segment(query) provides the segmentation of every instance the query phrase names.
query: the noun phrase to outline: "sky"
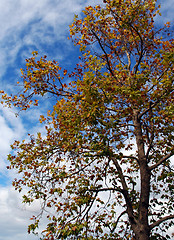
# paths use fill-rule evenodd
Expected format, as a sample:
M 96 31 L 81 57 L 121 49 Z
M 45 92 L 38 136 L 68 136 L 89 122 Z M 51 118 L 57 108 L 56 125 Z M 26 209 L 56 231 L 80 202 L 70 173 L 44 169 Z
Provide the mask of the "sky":
M 77 60 L 78 53 L 78 49 L 74 47 L 73 43 L 67 39 L 69 32 L 69 26 L 73 20 L 74 14 L 81 14 L 82 9 L 86 6 L 101 3 L 101 0 L 22 0 L 0 0 L 0 88 L 8 92 L 17 90 L 16 82 L 20 79 L 20 68 L 24 67 L 25 59 L 31 56 L 31 52 L 35 50 L 39 51 L 40 55 L 46 55 L 51 59 L 56 59 L 63 66 L 70 68 L 74 65 Z M 15 176 L 15 172 L 7 171 L 6 167 L 8 164 L 6 160 L 7 156 L 10 152 L 10 145 L 15 140 L 21 140 L 26 138 L 28 132 L 34 133 L 42 130 L 42 126 L 38 124 L 37 120 L 39 116 L 44 110 L 46 106 L 42 106 L 38 109 L 33 109 L 16 117 L 14 113 L 14 109 L 3 108 L 0 104 L 0 214 L 0 240 L 36 240 L 39 238 L 32 235 L 27 235 L 27 226 L 29 223 L 29 219 L 32 215 L 37 213 L 39 206 L 39 202 L 30 207 L 21 204 L 21 195 L 13 189 L 11 184 L 12 180 Z M 161 1 L 161 7 L 162 17 L 155 20 L 159 24 L 169 21 L 174 22 L 174 15 L 173 17 L 174 7 L 173 0 Z

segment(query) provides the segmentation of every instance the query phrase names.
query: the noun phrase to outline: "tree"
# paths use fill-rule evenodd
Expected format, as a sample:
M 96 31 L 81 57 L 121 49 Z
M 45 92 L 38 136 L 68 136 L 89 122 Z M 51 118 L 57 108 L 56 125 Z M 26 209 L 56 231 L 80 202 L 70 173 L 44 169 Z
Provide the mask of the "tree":
M 88 7 L 84 10 L 82 20 L 76 16 L 70 29 L 71 39 L 79 46 L 82 53 L 80 60 L 73 72 L 68 74 L 66 70 L 62 70 L 57 61 L 48 61 L 46 56 L 39 58 L 35 51 L 31 58 L 27 59 L 26 70 L 22 70 L 23 87 L 23 93 L 9 97 L 4 93 L 2 97 L 6 103 L 13 104 L 23 110 L 28 109 L 32 104 L 38 105 L 39 95 L 55 96 L 53 108 L 49 110 L 47 116 L 41 116 L 40 121 L 45 124 L 46 136 L 42 136 L 38 132 L 36 137 L 32 136 L 30 141 L 15 141 L 12 147 L 14 154 L 9 154 L 10 169 L 15 168 L 21 176 L 13 182 L 14 187 L 20 191 L 26 186 L 30 189 L 23 197 L 25 203 L 30 203 L 37 199 L 43 200 L 40 216 L 33 216 L 34 223 L 29 226 L 28 231 L 35 231 L 38 225 L 43 212 L 47 212 L 48 224 L 43 233 L 45 239 L 134 239 L 138 240 L 161 239 L 169 239 L 167 232 L 168 228 L 172 226 L 174 217 L 173 170 L 171 159 L 174 154 L 174 119 L 173 115 L 174 105 L 173 67 L 174 41 L 170 35 L 169 22 L 161 30 L 154 26 L 154 18 L 159 12 L 156 1 L 148 0 L 104 0 L 102 6 Z

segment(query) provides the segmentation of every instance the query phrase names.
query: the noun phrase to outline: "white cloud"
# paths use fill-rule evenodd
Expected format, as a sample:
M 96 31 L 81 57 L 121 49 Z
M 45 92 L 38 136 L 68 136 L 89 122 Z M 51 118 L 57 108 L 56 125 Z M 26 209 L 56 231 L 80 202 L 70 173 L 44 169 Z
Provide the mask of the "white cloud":
M 25 132 L 25 130 L 22 123 L 20 118 L 16 118 L 14 112 L 10 109 L 2 107 L 2 105 L 0 105 L 0 134 L 1 132 L 0 141 L 0 158 L 1 156 L 0 172 L 4 173 L 3 172 L 5 171 L 6 161 L 5 162 L 6 157 L 10 150 L 10 144 L 16 139 L 21 139 Z
M 64 45 L 68 44 L 66 40 L 66 36 L 68 33 L 68 26 L 73 20 L 74 13 L 79 13 L 88 4 L 97 2 L 101 2 L 101 0 L 95 1 L 67 0 L 61 1 L 51 0 L 53 1 L 45 0 L 37 0 L 39 1 L 31 0 L 1 0 L 0 3 L 1 14 L 0 17 L 0 75 L 2 76 L 5 72 L 8 66 L 14 64 L 18 55 L 20 50 L 24 51 L 27 57 L 31 55 L 31 51 L 39 49 L 44 54 L 45 49 L 42 48 L 41 44 L 51 44 L 57 42 L 61 39 L 64 43 Z M 55 52 L 55 56 L 57 56 Z
M 0 240 L 25 240 L 23 239 L 30 240 L 36 240 L 39 238 L 32 234 L 30 235 L 27 234 L 27 226 L 32 223 L 29 219 L 33 215 L 38 213 L 39 205 L 37 204 L 29 208 L 28 206 L 27 208 L 22 204 L 21 203 L 21 197 L 18 192 L 13 189 L 10 187 L 0 187 L 0 210 L 1 214 L 0 221 Z

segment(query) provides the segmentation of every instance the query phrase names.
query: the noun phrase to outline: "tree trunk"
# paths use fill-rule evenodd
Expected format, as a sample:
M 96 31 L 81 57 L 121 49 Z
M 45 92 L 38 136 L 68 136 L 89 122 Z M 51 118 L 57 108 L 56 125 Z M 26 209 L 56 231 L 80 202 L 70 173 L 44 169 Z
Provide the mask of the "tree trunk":
M 150 172 L 145 154 L 145 150 L 143 138 L 142 133 L 142 128 L 140 119 L 138 117 L 139 112 L 136 110 L 134 110 L 134 115 L 133 120 L 135 128 L 135 133 L 137 148 L 138 152 L 138 156 L 140 171 L 140 176 L 141 186 L 140 199 L 138 212 L 138 216 L 137 223 L 133 230 L 135 234 L 135 239 L 138 240 L 149 240 L 150 238 L 150 229 L 148 221 L 148 209 L 149 205 L 150 185 Z
M 136 227 L 136 230 L 134 230 L 135 234 L 135 240 L 149 240 L 150 238 L 150 228 L 144 225 L 145 224 L 140 224 L 138 223 Z

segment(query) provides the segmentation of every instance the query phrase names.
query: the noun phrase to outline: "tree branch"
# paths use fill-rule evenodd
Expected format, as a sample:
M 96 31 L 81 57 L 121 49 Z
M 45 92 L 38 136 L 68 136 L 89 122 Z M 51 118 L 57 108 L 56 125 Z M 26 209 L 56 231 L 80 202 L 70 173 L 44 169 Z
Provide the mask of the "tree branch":
M 127 50 L 125 51 L 127 56 L 128 62 L 128 69 L 130 72 L 131 64 L 131 58 L 129 52 Z
M 91 31 L 93 35 L 94 35 L 98 42 L 100 47 L 104 53 L 104 55 L 105 55 L 108 67 L 109 70 L 111 74 L 114 78 L 116 78 L 112 70 L 111 65 L 109 61 L 108 55 L 105 50 L 102 44 L 100 39 L 97 35 L 92 29 Z
M 119 176 L 123 189 L 122 191 L 121 191 L 125 199 L 127 208 L 127 212 L 129 219 L 131 223 L 131 224 L 135 224 L 136 222 L 136 220 L 134 216 L 132 204 L 131 200 L 129 196 L 127 182 L 126 184 L 125 178 L 123 174 L 122 170 L 116 158 L 112 157 L 111 160 L 112 158 L 113 163 L 115 166 L 118 172 Z
M 165 72 L 166 73 L 168 71 L 170 66 L 164 70 L 157 79 L 156 82 L 158 83 L 163 76 Z M 149 91 L 153 90 L 153 88 L 157 85 L 154 84 L 153 86 L 149 88 L 148 92 L 151 92 Z
M 146 128 L 147 138 L 149 142 L 149 144 L 146 154 L 146 158 L 147 160 L 149 155 L 151 148 L 152 150 L 154 138 L 154 125 L 153 114 L 151 106 L 152 103 L 150 101 L 150 108 L 151 108 L 149 112 L 150 118 L 149 120 L 150 124 L 151 136 L 148 135 L 150 135 L 148 131 L 148 127 L 146 124 Z
M 111 231 L 112 234 L 116 228 L 119 221 L 121 217 L 125 214 L 127 214 L 127 211 L 123 211 L 118 217 L 115 223 L 115 225 Z
M 159 98 L 152 104 L 151 104 L 149 108 L 148 108 L 138 115 L 138 118 L 140 119 L 142 119 L 140 118 L 148 112 L 152 110 L 151 109 L 155 107 L 162 99 L 167 93 L 169 93 L 168 89 L 167 91 L 166 89 L 163 93 L 162 95 L 161 93 L 161 97 L 160 95 Z M 170 92 L 171 94 L 174 90 L 174 89 L 171 89 Z
M 162 95 L 159 99 L 152 104 L 151 103 L 150 107 L 145 110 L 140 114 L 138 116 L 139 119 L 142 119 L 140 118 L 148 112 L 152 110 L 151 109 L 155 107 L 159 102 L 160 102 Z
M 151 171 L 156 168 L 168 159 L 172 156 L 174 155 L 174 152 L 170 152 L 172 153 L 168 154 L 161 159 L 155 164 L 150 167 L 149 166 L 150 171 Z
M 107 34 L 103 32 L 102 28 L 100 27 L 99 27 L 101 34 L 101 36 L 102 34 L 104 38 L 105 38 L 109 45 L 108 46 L 105 42 L 104 45 L 106 46 L 110 49 L 112 49 L 112 52 L 113 50 L 118 59 L 121 65 L 122 63 L 123 67 L 125 64 L 121 59 L 119 54 L 117 52 L 114 46 L 116 45 L 114 44 L 113 44 L 111 40 L 109 39 L 111 38 L 108 38 Z
M 143 56 L 144 48 L 143 50 L 144 42 L 141 35 L 136 27 L 131 24 L 131 22 L 127 21 L 127 22 L 122 20 L 122 19 L 118 14 L 114 13 L 114 11 L 110 8 L 111 13 L 117 23 L 118 23 L 118 22 L 117 18 L 118 19 L 122 22 L 123 22 L 129 26 L 130 28 L 130 30 L 134 30 L 135 32 L 138 36 L 140 40 L 141 51 L 137 53 L 139 53 L 139 58 L 135 65 L 134 66 L 132 71 L 136 74 L 138 69 L 138 67 L 140 63 Z M 129 57 L 128 60 L 129 62 Z M 130 65 L 130 62 L 129 63 Z
M 167 220 L 174 219 L 174 215 L 168 215 L 170 216 L 166 216 L 162 218 L 150 225 L 150 230 L 154 229 L 153 228 L 158 226 L 163 222 Z
M 121 189 L 115 188 L 97 188 L 93 189 L 87 189 L 87 191 L 92 192 L 96 192 L 99 193 L 97 192 L 108 191 L 117 191 L 121 192 Z
M 137 158 L 133 156 L 129 156 L 123 155 L 122 158 L 129 158 L 135 160 L 139 163 L 139 162 L 138 158 Z

